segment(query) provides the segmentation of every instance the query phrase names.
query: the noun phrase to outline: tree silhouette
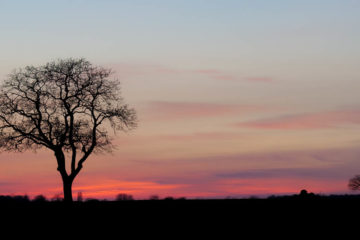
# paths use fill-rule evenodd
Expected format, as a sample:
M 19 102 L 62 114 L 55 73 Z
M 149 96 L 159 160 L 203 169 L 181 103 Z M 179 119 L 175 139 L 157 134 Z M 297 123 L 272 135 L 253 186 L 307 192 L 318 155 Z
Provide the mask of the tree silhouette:
M 37 202 L 42 203 L 47 201 L 46 197 L 42 195 L 37 195 L 33 200 L 33 202 Z
M 64 200 L 72 203 L 72 183 L 82 168 L 84 163 L 93 152 L 108 151 L 112 148 L 109 130 L 120 131 L 125 131 L 136 127 L 136 111 L 124 104 L 120 94 L 119 81 L 110 79 L 112 71 L 101 67 L 96 67 L 84 59 L 67 59 L 50 62 L 43 66 L 37 67 L 29 66 L 13 72 L 5 81 L 0 92 L 0 149 L 7 151 L 24 151 L 30 149 L 48 148 L 53 152 L 57 161 L 57 168 L 62 178 L 63 184 Z M 69 161 L 70 165 L 67 170 L 65 163 Z
M 350 179 L 348 185 L 349 189 L 354 190 L 360 190 L 360 175 L 356 175 L 356 176 Z
M 121 193 L 117 195 L 115 200 L 118 201 L 129 201 L 134 200 L 133 196 L 128 194 Z

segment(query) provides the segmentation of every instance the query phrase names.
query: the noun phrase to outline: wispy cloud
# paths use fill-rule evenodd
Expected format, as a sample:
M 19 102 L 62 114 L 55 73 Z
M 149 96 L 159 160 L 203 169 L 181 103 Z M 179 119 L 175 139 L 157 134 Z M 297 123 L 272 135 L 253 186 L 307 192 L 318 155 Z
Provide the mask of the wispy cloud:
M 246 77 L 245 79 L 249 81 L 260 82 L 273 82 L 274 80 L 273 78 L 269 77 Z
M 266 110 L 266 107 L 262 106 L 252 105 L 230 104 L 225 104 L 194 102 L 179 102 L 157 101 L 153 101 L 147 103 L 144 110 L 144 114 L 152 119 L 167 120 L 184 119 L 195 118 L 216 117 L 226 115 L 236 114 L 240 114 L 263 110 Z
M 198 140 L 209 140 L 213 139 L 220 140 L 238 138 L 244 136 L 244 134 L 243 133 L 225 132 L 198 132 L 196 133 L 184 135 L 163 135 L 156 137 L 159 139 L 169 141 L 188 141 L 193 140 L 191 141 Z
M 240 127 L 246 127 L 268 129 L 290 129 L 312 129 L 327 128 L 336 127 L 345 124 L 360 124 L 360 110 L 357 109 L 353 110 L 342 110 L 321 112 L 311 113 L 298 114 L 282 116 L 274 118 L 266 119 L 262 119 L 253 121 L 236 123 L 236 125 Z
M 233 132 L 222 132 L 198 132 L 187 134 L 173 134 L 151 135 L 141 135 L 143 136 L 136 135 L 134 136 L 130 135 L 125 138 L 120 138 L 116 139 L 116 144 L 127 145 L 131 145 L 135 146 L 141 144 L 148 144 L 150 143 L 155 144 L 174 143 L 172 144 L 185 143 L 190 143 L 188 142 L 197 143 L 209 141 L 215 141 L 217 142 L 231 140 L 235 140 L 246 137 L 249 138 L 248 134 Z
M 187 102 L 174 102 L 158 101 L 149 103 L 150 107 L 154 109 L 157 114 L 165 115 L 169 118 L 174 118 L 203 117 L 216 116 L 222 114 L 227 114 L 237 112 L 241 109 L 242 110 L 246 110 L 253 109 L 253 107 L 245 106 L 231 105 L 211 103 Z
M 201 69 L 197 70 L 193 70 L 188 72 L 190 73 L 194 73 L 199 75 L 203 75 L 209 78 L 217 80 L 237 80 L 241 79 L 240 77 L 232 74 L 227 73 L 227 72 L 214 69 Z
M 211 79 L 222 81 L 241 81 L 264 82 L 273 82 L 273 78 L 265 76 L 244 76 L 226 71 L 217 69 L 183 69 L 172 67 L 153 64 L 140 64 L 123 63 L 119 64 L 113 64 L 107 65 L 114 70 L 116 74 L 122 78 L 137 77 L 135 76 L 148 75 L 156 76 L 163 75 L 182 75 L 186 76 L 189 75 L 202 76 Z
M 6 187 L 10 187 L 15 185 L 18 183 L 14 182 L 4 181 L 0 181 L 0 188 Z
M 304 168 L 272 168 L 260 169 L 237 171 L 233 172 L 233 171 L 222 173 L 216 174 L 216 177 L 223 178 L 231 178 L 248 179 L 252 179 L 261 178 L 259 179 L 268 178 L 301 178 L 324 179 L 336 179 L 344 177 L 344 171 L 340 170 L 337 165 L 336 169 L 333 165 L 332 167 L 320 167 L 316 168 L 312 167 Z

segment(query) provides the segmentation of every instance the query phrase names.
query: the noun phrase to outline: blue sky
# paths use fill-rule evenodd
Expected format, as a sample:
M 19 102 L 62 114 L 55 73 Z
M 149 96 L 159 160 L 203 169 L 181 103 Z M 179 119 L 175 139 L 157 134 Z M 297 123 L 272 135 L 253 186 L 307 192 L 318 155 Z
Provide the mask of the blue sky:
M 244 56 L 251 58 L 280 58 L 276 55 L 304 55 L 308 57 L 310 51 L 320 54 L 341 54 L 344 49 L 350 58 L 353 50 L 358 51 L 357 43 L 359 39 L 357 24 L 360 20 L 358 15 L 360 3 L 355 1 L 212 1 L 77 1 L 0 1 L 0 25 L 2 32 L 2 58 L 23 61 L 29 62 L 34 58 L 40 61 L 53 57 L 73 55 L 90 57 L 99 61 L 116 61 L 129 60 L 166 62 L 174 58 L 180 58 L 183 62 L 190 54 L 202 60 L 215 57 L 236 60 Z

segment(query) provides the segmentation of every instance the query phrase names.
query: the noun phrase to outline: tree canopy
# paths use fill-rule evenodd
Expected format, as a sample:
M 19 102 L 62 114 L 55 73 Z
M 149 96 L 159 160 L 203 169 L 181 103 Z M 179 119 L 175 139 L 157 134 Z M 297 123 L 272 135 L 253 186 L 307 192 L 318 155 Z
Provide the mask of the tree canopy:
M 111 69 L 94 66 L 84 59 L 67 59 L 50 62 L 40 67 L 30 66 L 17 70 L 10 74 L 3 84 L 0 91 L 0 149 L 8 151 L 22 151 L 30 149 L 47 148 L 54 151 L 58 164 L 58 168 L 63 178 L 73 180 L 82 168 L 82 164 L 89 156 L 94 151 L 108 150 L 111 146 L 111 141 L 109 133 L 110 129 L 114 131 L 124 131 L 135 128 L 137 123 L 135 110 L 124 104 L 120 92 L 120 84 L 118 80 L 110 78 L 112 73 Z M 71 153 L 71 172 L 67 173 L 65 166 L 65 159 L 64 152 Z
M 360 190 L 360 175 L 357 175 L 355 176 L 349 180 L 348 186 L 350 190 Z

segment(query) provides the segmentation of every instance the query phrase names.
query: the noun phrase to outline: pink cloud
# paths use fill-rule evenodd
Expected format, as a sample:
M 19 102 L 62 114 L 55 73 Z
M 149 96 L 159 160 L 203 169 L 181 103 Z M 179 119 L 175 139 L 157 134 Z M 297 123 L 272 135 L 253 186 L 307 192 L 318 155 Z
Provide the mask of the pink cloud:
M 201 69 L 199 70 L 193 70 L 194 73 L 205 74 L 220 74 L 223 72 L 218 71 L 220 70 L 210 69 Z
M 218 80 L 233 80 L 240 79 L 238 78 L 240 77 L 229 74 L 224 71 L 222 71 L 214 69 L 202 69 L 198 70 L 194 70 L 191 72 L 198 74 L 204 75 L 210 78 Z
M 158 136 L 158 139 L 169 141 L 184 141 L 203 140 L 209 140 L 214 139 L 219 140 L 239 138 L 240 137 L 244 135 L 239 133 L 221 132 L 197 132 L 199 133 L 195 133 L 186 135 L 166 135 Z
M 302 114 L 285 116 L 280 117 L 271 119 L 265 119 L 247 122 L 238 123 L 235 125 L 242 127 L 262 128 L 267 129 L 314 129 L 335 127 L 340 125 L 347 124 L 360 124 L 360 110 L 340 110 L 336 111 L 332 111 L 313 113 Z
M 120 138 L 116 140 L 117 144 L 125 145 L 129 145 L 148 144 L 149 142 L 154 143 L 184 142 L 195 141 L 215 141 L 237 139 L 241 137 L 245 137 L 244 133 L 228 132 L 197 132 L 190 134 L 172 134 L 162 135 L 140 136 L 128 136 L 125 138 Z
M 236 80 L 239 78 L 234 76 L 229 75 L 221 74 L 223 75 L 219 75 L 213 76 L 214 79 L 219 80 Z
M 206 103 L 194 102 L 176 102 L 158 101 L 154 101 L 148 103 L 145 109 L 144 113 L 148 116 L 153 119 L 166 120 L 171 120 L 180 119 L 213 117 L 232 114 L 238 114 L 250 112 L 267 109 L 265 107 L 253 105 L 227 104 Z

